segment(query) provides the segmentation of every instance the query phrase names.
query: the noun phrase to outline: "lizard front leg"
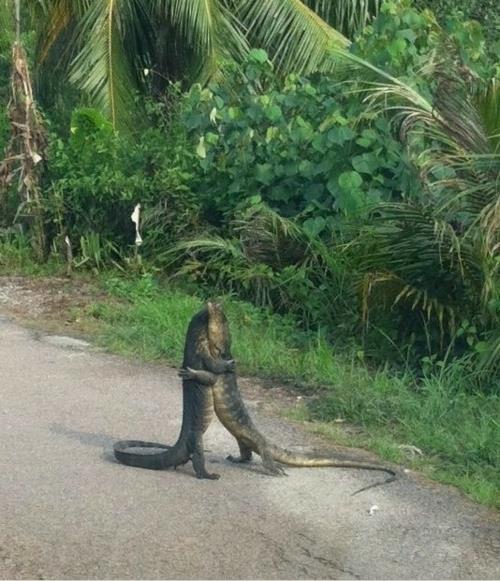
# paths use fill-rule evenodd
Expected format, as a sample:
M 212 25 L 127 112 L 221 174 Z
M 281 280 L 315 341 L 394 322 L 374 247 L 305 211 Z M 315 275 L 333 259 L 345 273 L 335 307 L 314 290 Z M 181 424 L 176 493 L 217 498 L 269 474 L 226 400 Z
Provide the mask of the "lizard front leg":
M 191 368 L 187 367 L 179 370 L 178 375 L 184 380 L 190 380 L 195 381 L 203 385 L 211 386 L 214 385 L 217 379 L 217 374 L 213 373 L 209 371 L 201 370 L 195 370 Z

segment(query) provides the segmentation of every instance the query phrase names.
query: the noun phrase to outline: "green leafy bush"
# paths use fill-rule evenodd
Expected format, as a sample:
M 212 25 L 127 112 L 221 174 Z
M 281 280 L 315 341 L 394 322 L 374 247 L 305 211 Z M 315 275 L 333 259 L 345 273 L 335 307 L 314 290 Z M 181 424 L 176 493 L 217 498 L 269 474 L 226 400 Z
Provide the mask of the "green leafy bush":
M 184 103 L 184 119 L 201 167 L 192 183 L 210 221 L 217 224 L 251 196 L 259 195 L 264 202 L 285 216 L 301 215 L 308 231 L 315 234 L 337 227 L 340 216 L 360 216 L 370 206 L 379 202 L 416 194 L 416 183 L 405 150 L 392 135 L 389 121 L 383 117 L 373 121 L 359 96 L 350 92 L 350 88 L 327 75 L 305 78 L 291 75 L 282 80 L 275 76 L 264 52 L 255 50 L 251 53 L 243 72 L 230 89 L 218 86 L 207 89 L 193 87 Z
M 447 52 L 455 51 L 462 64 L 470 68 L 476 73 L 482 76 L 488 75 L 493 69 L 495 63 L 490 60 L 482 28 L 479 23 L 468 20 L 461 15 L 450 10 L 441 26 L 432 11 L 426 10 L 418 11 L 409 0 L 385 1 L 377 18 L 365 28 L 352 47 L 353 52 L 376 66 L 421 90 L 432 86 L 432 81 L 425 77 L 425 72 L 435 61 L 443 56 L 443 49 Z
M 161 238 L 164 246 L 195 226 L 198 218 L 198 205 L 186 184 L 189 180 L 189 173 L 185 170 L 189 156 L 180 156 L 180 146 L 172 137 L 173 131 L 171 127 L 170 142 L 167 137 L 165 122 L 160 118 L 159 124 L 136 135 L 115 133 L 110 124 L 99 112 L 93 109 L 81 108 L 73 112 L 70 135 L 67 141 L 55 136 L 51 139 L 47 183 L 47 202 L 55 228 L 55 233 L 66 233 L 75 240 L 92 232 L 122 248 L 134 243 L 135 229 L 130 217 L 136 204 L 140 203 L 144 211 L 142 223 L 148 231 L 144 247 L 146 253 L 156 251 L 155 240 Z M 174 146 L 168 145 L 174 140 Z
M 222 293 L 231 292 L 262 307 L 270 307 L 275 311 L 297 315 L 305 326 L 332 330 L 335 322 L 337 330 L 343 326 L 344 331 L 356 321 L 356 302 L 352 282 L 353 256 L 343 250 L 341 244 L 327 244 L 293 220 L 284 218 L 255 199 L 253 205 L 238 214 L 236 218 L 228 224 L 226 237 L 211 234 L 178 243 L 169 254 L 172 261 L 181 263 L 177 273 L 188 277 L 199 285 Z
M 413 134 L 421 141 L 414 157 L 425 195 L 415 199 L 379 205 L 360 247 L 362 269 L 365 273 L 363 286 L 365 321 L 370 309 L 394 313 L 400 321 L 398 335 L 393 337 L 396 344 L 414 344 L 416 353 L 422 355 L 427 350 L 431 360 L 440 360 L 450 354 L 470 353 L 477 367 L 484 375 L 484 385 L 496 386 L 500 369 L 500 341 L 498 334 L 500 319 L 500 262 L 498 256 L 499 225 L 500 129 L 500 94 L 498 79 L 477 76 L 462 56 L 467 53 L 481 73 L 489 70 L 483 54 L 473 55 L 460 35 L 450 37 L 440 32 L 438 50 L 421 75 L 431 89 L 430 99 L 423 91 L 410 91 L 396 83 L 379 84 L 371 93 L 370 100 L 381 104 L 382 109 L 396 109 L 402 137 L 407 144 L 410 152 L 414 151 Z M 468 22 L 456 27 L 457 33 L 468 32 Z
M 467 19 L 471 19 L 479 22 L 484 27 L 489 42 L 499 44 L 498 32 L 500 28 L 500 14 L 497 0 L 414 0 L 415 6 L 421 9 L 426 8 L 431 9 L 436 15 L 441 22 L 446 23 L 450 16 L 462 16 L 462 20 Z

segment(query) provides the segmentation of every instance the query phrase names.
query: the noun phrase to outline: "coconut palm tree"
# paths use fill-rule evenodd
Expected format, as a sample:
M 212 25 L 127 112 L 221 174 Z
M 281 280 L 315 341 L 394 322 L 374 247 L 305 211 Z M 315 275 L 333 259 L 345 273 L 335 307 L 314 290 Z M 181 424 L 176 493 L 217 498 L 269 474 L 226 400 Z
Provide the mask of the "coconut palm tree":
M 134 92 L 162 92 L 169 81 L 204 82 L 217 75 L 223 76 L 228 63 L 241 61 L 252 45 L 265 48 L 279 70 L 303 72 L 333 69 L 336 60 L 329 49 L 347 47 L 351 41 L 335 28 L 350 34 L 360 28 L 378 10 L 379 0 L 227 0 L 27 0 L 35 19 L 38 38 L 38 62 L 44 69 L 42 77 L 46 83 L 54 79 L 58 71 L 68 75 L 73 83 L 88 94 L 93 104 L 107 112 L 115 125 L 131 109 Z

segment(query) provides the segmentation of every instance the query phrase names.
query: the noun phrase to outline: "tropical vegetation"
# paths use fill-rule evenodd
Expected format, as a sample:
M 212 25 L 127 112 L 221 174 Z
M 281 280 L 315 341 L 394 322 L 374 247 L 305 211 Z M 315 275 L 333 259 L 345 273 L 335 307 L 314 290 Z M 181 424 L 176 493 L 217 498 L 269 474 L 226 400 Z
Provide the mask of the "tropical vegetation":
M 500 195 L 500 111 L 498 9 L 495 2 L 431 0 L 284 0 L 73 0 L 0 0 L 0 193 L 1 223 L 0 267 L 12 268 L 14 256 L 24 257 L 28 242 L 38 264 L 59 263 L 65 271 L 117 269 L 123 277 L 155 277 L 159 283 L 205 297 L 215 293 L 246 301 L 295 327 L 294 334 L 317 340 L 336 357 L 353 359 L 374 384 L 352 382 L 362 396 L 349 400 L 328 373 L 301 372 L 301 383 L 320 383 L 330 390 L 309 413 L 330 420 L 339 413 L 379 430 L 393 413 L 408 427 L 409 410 L 419 415 L 440 389 L 440 417 L 464 418 L 465 410 L 498 405 L 500 378 Z M 381 370 L 399 386 L 394 392 L 375 387 Z M 498 436 L 498 422 L 480 417 L 490 425 L 483 438 Z M 139 233 L 129 216 L 140 203 Z M 372 415 L 360 399 L 374 402 L 379 412 Z M 497 461 L 488 452 L 480 461 L 491 466 Z M 446 400 L 456 412 L 446 415 Z

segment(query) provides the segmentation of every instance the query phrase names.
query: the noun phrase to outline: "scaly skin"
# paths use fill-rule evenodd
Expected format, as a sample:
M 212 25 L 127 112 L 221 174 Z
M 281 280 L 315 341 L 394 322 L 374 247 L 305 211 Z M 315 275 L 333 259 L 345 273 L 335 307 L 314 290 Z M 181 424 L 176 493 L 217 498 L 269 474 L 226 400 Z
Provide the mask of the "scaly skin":
M 114 444 L 115 457 L 122 463 L 132 466 L 158 470 L 185 464 L 191 459 L 197 478 L 218 479 L 219 475 L 206 472 L 203 445 L 203 435 L 208 427 L 213 416 L 213 396 L 211 388 L 193 378 L 183 378 L 183 420 L 180 434 L 174 446 L 134 440 L 124 440 Z M 225 332 L 218 319 L 220 307 L 209 302 L 206 307 L 192 318 L 186 336 L 183 363 L 183 367 L 193 367 L 208 370 L 213 374 L 220 374 L 232 369 L 234 362 L 221 359 L 218 354 L 226 351 L 224 343 L 226 339 Z M 134 448 L 160 448 L 164 451 L 151 454 L 133 452 Z
M 215 375 L 204 370 L 195 370 L 187 367 L 182 373 L 184 377 L 196 380 L 207 385 L 212 385 L 213 396 L 216 415 L 229 432 L 236 438 L 240 449 L 240 457 L 236 458 L 229 456 L 229 460 L 240 463 L 250 462 L 253 451 L 261 456 L 265 470 L 274 475 L 284 474 L 284 469 L 275 462 L 296 467 L 326 467 L 349 468 L 383 471 L 391 476 L 383 482 L 373 484 L 356 491 L 355 494 L 373 487 L 391 482 L 396 479 L 396 473 L 390 469 L 381 465 L 360 461 L 342 460 L 330 457 L 322 457 L 295 453 L 267 442 L 266 438 L 257 430 L 246 408 L 240 393 L 234 371 L 227 372 L 222 375 Z M 225 355 L 229 357 L 229 350 Z

